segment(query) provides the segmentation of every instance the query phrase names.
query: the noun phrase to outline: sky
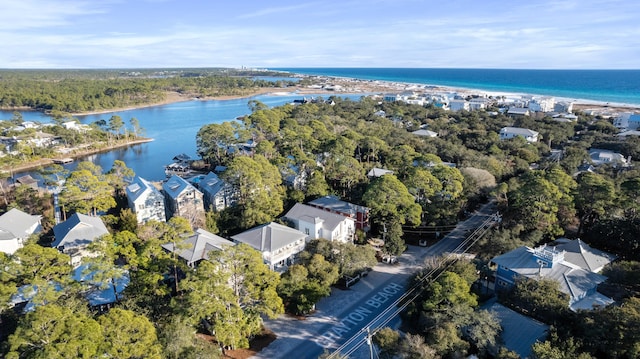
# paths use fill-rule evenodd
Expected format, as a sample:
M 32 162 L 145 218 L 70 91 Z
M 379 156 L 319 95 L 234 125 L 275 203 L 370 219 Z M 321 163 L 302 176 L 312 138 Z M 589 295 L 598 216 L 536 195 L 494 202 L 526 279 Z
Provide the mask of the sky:
M 636 0 L 437 0 L 151 0 L 0 0 L 0 68 L 100 68 L 243 67 L 262 68 L 329 67 L 477 68 L 572 69 L 640 69 L 640 1 Z

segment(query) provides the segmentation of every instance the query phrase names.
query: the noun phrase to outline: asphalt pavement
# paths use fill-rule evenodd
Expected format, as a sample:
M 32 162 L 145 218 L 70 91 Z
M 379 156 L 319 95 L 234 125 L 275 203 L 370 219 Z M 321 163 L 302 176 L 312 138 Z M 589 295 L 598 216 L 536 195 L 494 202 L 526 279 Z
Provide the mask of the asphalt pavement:
M 480 226 L 495 212 L 494 204 L 488 203 L 466 220 L 458 224 L 454 230 L 441 240 L 429 247 L 410 246 L 404 254 L 399 256 L 396 264 L 378 263 L 369 274 L 348 290 L 332 289 L 331 296 L 322 299 L 316 306 L 316 312 L 302 320 L 285 315 L 273 320 L 266 320 L 265 325 L 276 334 L 277 339 L 253 357 L 266 359 L 279 358 L 316 358 L 326 350 L 332 352 L 339 348 L 351 358 L 369 358 L 369 349 L 364 343 L 367 327 L 377 328 L 382 323 L 386 326 L 397 327 L 400 322 L 397 317 L 395 301 L 405 293 L 406 284 L 409 279 L 422 265 L 426 257 L 455 251 L 470 233 Z

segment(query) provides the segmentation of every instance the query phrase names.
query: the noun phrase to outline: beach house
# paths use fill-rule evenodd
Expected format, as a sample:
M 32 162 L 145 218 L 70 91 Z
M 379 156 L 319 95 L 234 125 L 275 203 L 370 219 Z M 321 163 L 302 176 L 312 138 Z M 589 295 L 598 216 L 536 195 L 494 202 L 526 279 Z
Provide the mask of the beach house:
M 0 216 L 0 252 L 3 252 L 7 254 L 12 254 L 24 245 L 24 241 L 30 236 L 42 231 L 41 220 L 41 216 L 35 215 L 31 215 L 15 208 L 14 208 Z
M 164 197 L 160 191 L 152 184 L 146 180 L 138 176 L 136 176 L 132 182 L 126 188 L 126 194 L 129 208 L 136 214 L 138 223 L 145 223 L 150 220 L 155 220 L 163 222 L 166 220 Z
M 572 240 L 561 238 L 554 242 L 535 248 L 523 246 L 491 259 L 491 266 L 495 268 L 495 290 L 503 290 L 513 286 L 518 278 L 524 277 L 535 280 L 546 278 L 558 282 L 560 286 L 560 290 L 570 296 L 570 306 L 572 310 L 592 308 L 612 304 L 613 300 L 597 292 L 597 286 L 606 280 L 605 276 L 598 274 L 605 266 L 615 259 L 613 255 L 590 247 L 579 239 Z
M 355 221 L 353 218 L 330 212 L 308 205 L 297 203 L 282 217 L 287 221 L 296 229 L 306 234 L 308 240 L 323 238 L 331 241 L 348 242 L 353 242 L 355 235 Z
M 51 246 L 70 256 L 72 265 L 77 266 L 79 265 L 82 257 L 94 255 L 86 249 L 88 245 L 97 239 L 109 233 L 105 225 L 100 217 L 87 216 L 83 214 L 75 213 L 67 220 L 53 227 L 54 239 Z
M 270 223 L 258 226 L 231 237 L 234 242 L 247 244 L 261 253 L 264 261 L 271 269 L 280 271 L 286 269 L 288 265 L 293 264 L 297 254 L 304 250 L 306 242 L 306 234 L 298 230 L 271 221 Z
M 367 207 L 340 200 L 337 196 L 329 195 L 308 202 L 307 204 L 321 209 L 354 219 L 356 228 L 361 230 L 368 231 L 370 227 L 370 209 Z
M 172 242 L 161 245 L 165 250 L 171 253 L 174 253 L 184 260 L 191 267 L 195 266 L 202 260 L 209 259 L 209 253 L 212 251 L 225 250 L 225 248 L 236 245 L 235 243 L 226 239 L 209 232 L 199 227 L 192 235 L 187 236 L 178 242 Z
M 189 220 L 193 227 L 199 227 L 204 221 L 205 212 L 203 198 L 203 194 L 191 184 L 181 177 L 177 175 L 173 175 L 170 179 L 165 182 L 162 187 L 165 195 L 165 204 L 166 218 L 169 219 L 174 216 L 179 216 Z
M 503 127 L 500 131 L 499 135 L 501 140 L 506 140 L 514 138 L 519 136 L 524 138 L 527 142 L 537 142 L 538 140 L 539 133 L 535 131 L 529 129 L 516 127 Z
M 220 211 L 235 204 L 238 198 L 238 192 L 228 183 L 222 180 L 218 175 L 213 172 L 209 172 L 205 177 L 198 181 L 197 185 L 199 189 L 203 194 L 203 197 L 205 209 L 212 209 L 216 211 Z

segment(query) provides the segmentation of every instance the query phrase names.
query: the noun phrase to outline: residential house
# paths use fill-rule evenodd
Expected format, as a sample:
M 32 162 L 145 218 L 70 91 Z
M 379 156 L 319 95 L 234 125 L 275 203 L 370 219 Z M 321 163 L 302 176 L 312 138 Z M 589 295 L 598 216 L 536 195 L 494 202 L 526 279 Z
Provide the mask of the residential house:
M 51 246 L 70 256 L 72 265 L 76 266 L 80 264 L 81 257 L 93 255 L 86 249 L 88 245 L 100 237 L 109 233 L 101 218 L 89 216 L 83 214 L 75 213 L 67 220 L 53 227 L 54 236 L 55 238 Z
M 294 228 L 306 234 L 308 240 L 323 238 L 332 241 L 349 242 L 353 242 L 355 235 L 355 219 L 320 209 L 306 204 L 297 203 L 282 217 L 292 224 Z
M 520 247 L 514 250 L 496 257 L 491 261 L 496 267 L 496 275 L 495 289 L 499 290 L 513 286 L 518 278 L 525 277 L 535 280 L 546 278 L 556 281 L 560 284 L 560 289 L 570 297 L 570 306 L 571 310 L 584 309 L 590 309 L 594 307 L 605 306 L 612 303 L 611 299 L 597 292 L 597 286 L 606 280 L 606 277 L 599 274 L 603 267 L 615 259 L 614 255 L 592 248 L 580 240 L 570 240 L 562 238 L 549 245 L 544 245 L 538 248 Z
M 15 251 L 23 246 L 26 239 L 33 234 L 39 233 L 42 231 L 41 220 L 41 216 L 28 214 L 18 209 L 14 208 L 0 216 L 0 252 L 3 252 L 7 254 L 13 254 Z
M 204 204 L 206 210 L 211 208 L 216 211 L 220 211 L 226 208 L 234 205 L 237 201 L 237 192 L 233 187 L 233 186 L 219 178 L 220 177 L 213 172 L 209 172 L 205 177 L 198 181 L 197 185 L 199 189 L 203 194 Z
M 328 195 L 309 202 L 307 204 L 330 212 L 339 214 L 343 216 L 349 217 L 354 219 L 356 228 L 361 230 L 368 231 L 370 227 L 370 208 L 340 200 L 337 196 Z
M 382 175 L 391 174 L 395 173 L 393 171 L 374 167 L 367 173 L 367 176 L 370 178 L 378 178 L 384 176 Z
M 455 111 L 466 110 L 466 111 L 470 110 L 470 106 L 468 101 L 461 99 L 454 99 L 449 102 L 449 108 L 451 111 Z
M 126 187 L 126 194 L 129 208 L 136 214 L 138 223 L 145 223 L 150 220 L 154 220 L 162 222 L 166 220 L 164 197 L 160 191 L 152 184 L 146 180 L 136 175 L 131 184 Z
M 554 106 L 554 110 L 555 112 L 566 113 L 572 113 L 573 111 L 573 107 L 574 103 L 572 102 L 560 101 L 562 102 L 557 102 Z
M 439 133 L 425 129 L 420 129 L 412 132 L 411 133 L 417 136 L 426 137 L 437 137 Z
M 201 192 L 180 176 L 174 175 L 162 185 L 165 196 L 165 204 L 166 218 L 168 219 L 174 216 L 184 217 L 190 221 L 194 227 L 199 227 L 199 223 L 204 220 L 205 210 L 203 200 L 203 193 Z
M 555 108 L 555 99 L 552 97 L 542 97 L 538 98 L 535 98 L 529 102 L 528 106 L 531 111 L 538 112 L 553 112 Z
M 472 111 L 477 110 L 481 110 L 485 109 L 491 104 L 491 100 L 487 98 L 482 97 L 479 97 L 475 98 L 471 98 L 469 101 L 469 110 Z
M 640 129 L 640 114 L 629 112 L 623 112 L 616 117 L 613 122 L 614 126 L 622 130 L 636 130 Z
M 518 136 L 522 137 L 529 142 L 537 142 L 538 140 L 539 133 L 535 131 L 529 129 L 516 127 L 505 127 L 500 130 L 499 136 L 500 134 L 500 139 L 504 140 L 514 138 Z
M 527 108 L 514 107 L 510 107 L 507 112 L 507 115 L 516 118 L 527 116 L 530 116 L 530 110 Z
M 499 322 L 502 329 L 500 333 L 500 337 L 506 348 L 517 353 L 520 358 L 531 358 L 531 346 L 537 342 L 543 342 L 546 338 L 548 334 L 549 326 L 545 324 L 514 311 L 502 305 L 493 299 L 484 304 L 481 309 L 491 312 Z
M 306 242 L 307 235 L 301 231 L 273 222 L 253 228 L 231 237 L 232 240 L 237 243 L 244 243 L 252 247 L 262 253 L 264 262 L 273 270 L 282 270 L 294 262 L 294 259 L 297 254 L 304 250 Z
M 626 158 L 622 154 L 609 150 L 593 148 L 589 150 L 589 156 L 592 163 L 596 166 L 605 164 L 609 164 L 613 166 L 621 166 L 623 167 L 628 166 L 628 162 Z
M 235 243 L 226 239 L 211 233 L 199 227 L 193 234 L 185 238 L 180 243 L 174 243 L 174 242 L 163 244 L 162 247 L 169 252 L 175 253 L 181 258 L 185 260 L 190 267 L 194 267 L 201 260 L 209 259 L 209 255 L 210 251 L 224 250 L 227 247 L 234 246 Z

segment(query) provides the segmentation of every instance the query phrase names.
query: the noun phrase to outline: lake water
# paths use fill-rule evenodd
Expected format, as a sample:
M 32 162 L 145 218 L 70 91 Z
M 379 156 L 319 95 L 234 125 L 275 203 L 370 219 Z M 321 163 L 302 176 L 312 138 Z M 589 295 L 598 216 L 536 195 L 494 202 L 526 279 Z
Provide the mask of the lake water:
M 251 100 L 258 100 L 271 107 L 279 106 L 292 102 L 296 99 L 301 99 L 303 95 L 292 93 L 277 95 L 261 95 L 247 98 L 228 100 L 216 100 L 204 101 L 196 100 L 97 115 L 77 116 L 82 123 L 92 123 L 101 119 L 107 120 L 113 115 L 120 115 L 129 128 L 129 120 L 133 117 L 137 118 L 140 124 L 145 130 L 144 136 L 154 138 L 153 142 L 128 147 L 90 156 L 83 160 L 90 160 L 99 165 L 106 171 L 111 168 L 114 160 L 122 160 L 140 176 L 149 180 L 161 180 L 165 178 L 164 165 L 170 163 L 173 157 L 178 154 L 185 153 L 194 158 L 198 158 L 196 151 L 196 134 L 202 126 L 212 123 L 220 123 L 234 120 L 240 116 L 251 114 L 247 103 Z M 24 121 L 50 122 L 50 118 L 41 112 L 26 111 L 22 113 Z M 0 119 L 11 119 L 12 111 L 0 111 Z M 339 95 L 342 97 L 357 100 L 363 95 Z M 68 167 L 72 170 L 78 161 Z

